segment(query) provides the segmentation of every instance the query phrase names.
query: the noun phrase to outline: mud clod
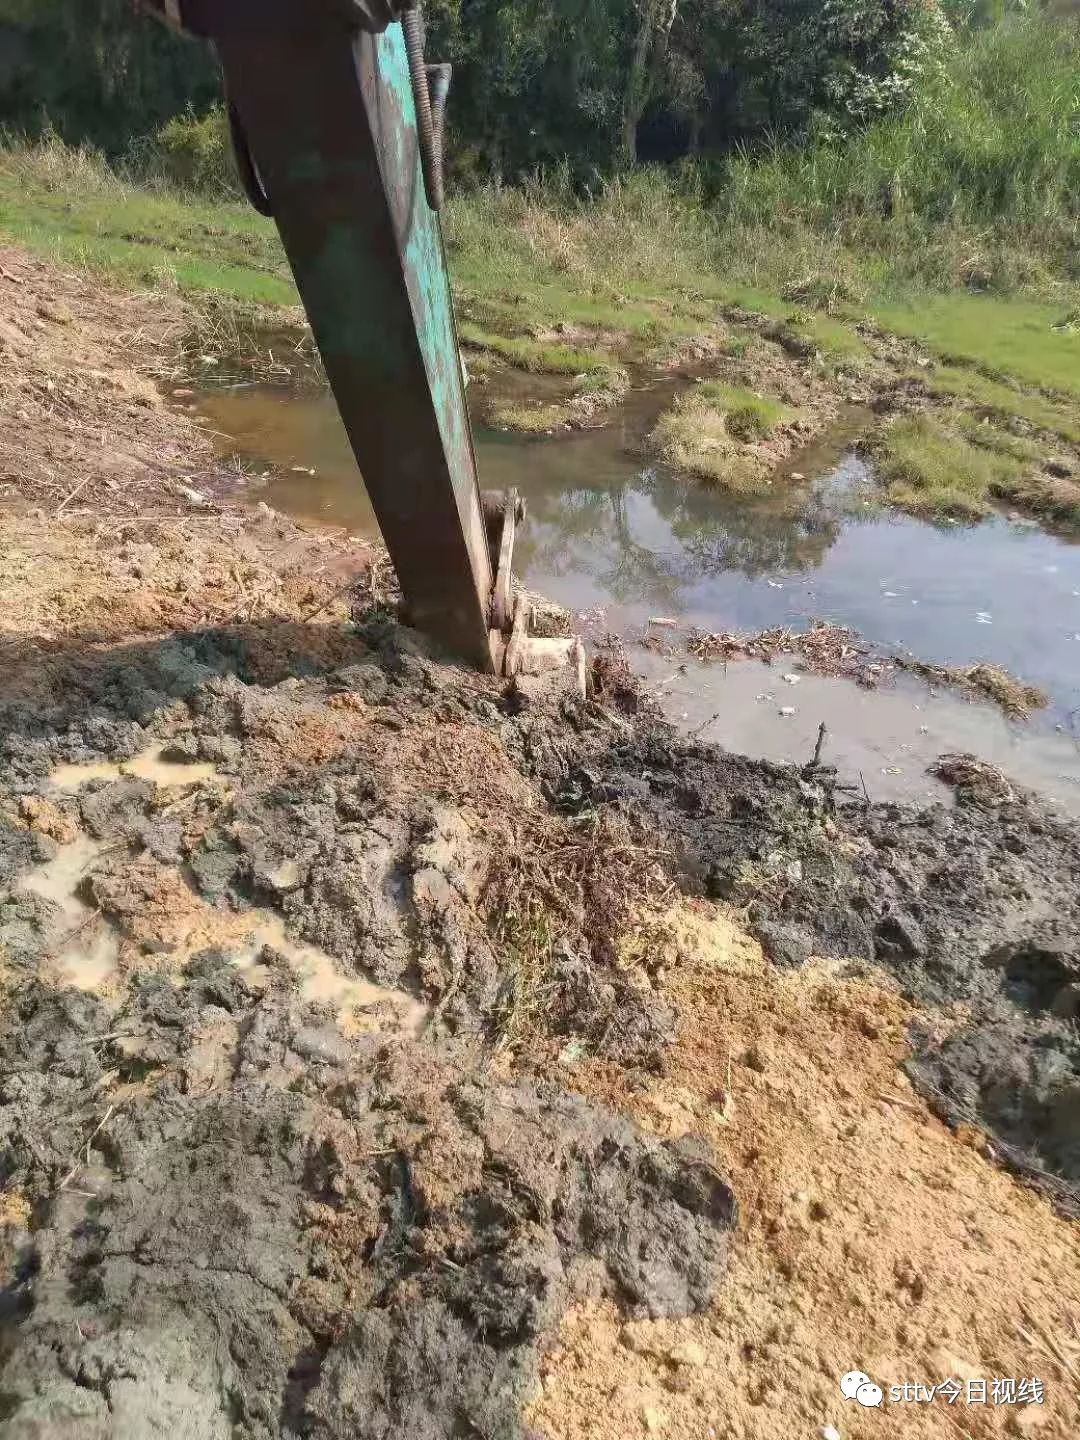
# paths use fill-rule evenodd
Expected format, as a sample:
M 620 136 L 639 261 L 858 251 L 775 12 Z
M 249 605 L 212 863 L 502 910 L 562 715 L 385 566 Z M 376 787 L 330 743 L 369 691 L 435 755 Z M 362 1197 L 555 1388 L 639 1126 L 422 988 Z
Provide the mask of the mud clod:
M 646 1140 L 628 1122 L 542 1085 L 495 1086 L 410 1041 L 372 1049 L 366 1038 L 314 1066 L 303 1018 L 286 987 L 256 995 L 209 957 L 193 967 L 192 983 L 180 998 L 159 985 L 142 986 L 99 1042 L 115 1058 L 119 1032 L 140 1037 L 143 1061 L 166 1067 L 154 1092 L 117 1109 L 93 1140 L 93 1163 L 82 1168 L 77 1192 L 51 1193 L 45 1218 L 34 1234 L 35 1274 L 22 1283 L 27 1314 L 11 1343 L 2 1379 L 12 1435 L 59 1435 L 72 1415 L 92 1433 L 139 1435 L 169 1423 L 206 1435 L 446 1436 L 468 1422 L 508 1436 L 521 1433 L 519 1415 L 535 1375 L 536 1354 L 574 1294 L 615 1297 L 637 1315 L 681 1315 L 703 1307 L 723 1267 L 735 1200 L 705 1154 L 686 1144 Z M 48 1130 L 53 1173 L 80 1149 L 81 1115 L 53 1130 L 72 1094 L 101 1064 L 86 1037 L 103 1019 L 88 1000 L 76 1015 L 37 1004 L 29 1044 L 50 1018 L 66 1039 L 50 1046 Z M 37 1142 L 5 1159 L 5 1170 L 38 1175 Z M 230 1062 L 210 1075 L 197 1059 L 209 1044 Z M 13 1106 L 10 1078 L 5 1084 L 9 1133 Z
M 684 887 L 737 905 L 774 964 L 800 966 L 812 955 L 875 963 L 892 972 L 906 995 L 926 1005 L 966 1004 L 971 1020 L 943 1041 L 928 1031 L 917 1035 L 912 1077 L 944 1117 L 954 1124 L 979 1125 L 996 1138 L 998 1157 L 1046 1188 L 1067 1208 L 1080 1206 L 1080 1123 L 1076 993 L 1080 984 L 1080 841 L 1076 828 L 1001 778 L 963 769 L 955 807 L 843 804 L 828 779 L 808 781 L 793 767 L 774 766 L 667 739 L 656 729 L 570 770 L 558 796 L 574 812 L 607 796 L 620 808 L 645 814 L 672 846 Z

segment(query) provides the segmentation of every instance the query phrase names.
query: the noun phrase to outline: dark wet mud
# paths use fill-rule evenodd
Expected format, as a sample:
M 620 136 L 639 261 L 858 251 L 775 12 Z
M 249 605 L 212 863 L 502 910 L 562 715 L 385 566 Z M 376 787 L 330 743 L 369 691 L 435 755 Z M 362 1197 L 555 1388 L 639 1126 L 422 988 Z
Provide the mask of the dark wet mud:
M 931 1010 L 935 1018 L 916 1031 L 911 1078 L 946 1120 L 980 1126 L 994 1138 L 998 1156 L 1044 1186 L 1073 1214 L 1080 1207 L 1080 829 L 1049 811 L 1036 796 L 979 779 L 959 786 L 956 805 L 870 805 L 837 791 L 833 774 L 772 765 L 653 733 L 593 756 L 559 782 L 555 802 L 573 813 L 610 805 L 648 814 L 671 842 L 687 886 L 735 905 L 776 965 L 800 965 L 812 955 L 872 963 L 891 971 L 904 994 Z M 954 1006 L 963 1019 L 949 1023 Z
M 507 820 L 547 813 L 536 777 L 578 733 L 622 724 L 598 707 L 524 706 L 485 680 L 428 662 L 403 633 L 377 619 L 361 633 L 291 658 L 283 675 L 258 627 L 121 647 L 53 667 L 51 691 L 4 712 L 1 934 L 6 996 L 0 1035 L 0 1180 L 26 1212 L 4 1231 L 2 1432 L 14 1436 L 79 1435 L 426 1436 L 520 1434 L 539 1355 L 572 1297 L 613 1297 L 630 1316 L 684 1315 L 704 1308 L 722 1275 L 736 1201 L 700 1144 L 658 1142 L 541 1079 L 498 1082 L 489 1063 L 508 970 L 481 893 L 512 839 Z M 560 1023 L 630 1057 L 636 1036 L 659 1044 L 647 994 L 631 1005 L 617 975 L 600 985 L 588 975 L 588 956 L 565 956 Z M 373 991 L 369 1005 L 351 1009 L 308 995 L 285 947 L 263 946 L 250 964 L 248 934 L 266 910 Z M 70 907 L 25 882 L 77 843 L 89 836 L 74 892 L 86 912 L 74 928 Z M 77 973 L 101 926 L 115 942 L 112 970 Z M 411 994 L 424 1021 L 404 1030 L 389 998 Z
M 947 1115 L 974 1119 L 1000 1139 L 1001 1156 L 1056 1185 L 1064 1204 L 1077 1175 L 1075 976 L 1080 898 L 1080 835 L 1030 799 L 962 792 L 955 809 L 851 805 L 830 776 L 738 758 L 676 736 L 626 684 L 603 687 L 624 708 L 562 694 L 536 699 L 432 661 L 410 635 L 377 613 L 350 629 L 283 637 L 254 625 L 55 657 L 33 700 L 5 706 L 0 771 L 0 925 L 6 998 L 0 1035 L 0 1179 L 23 1208 L 5 1228 L 1 1409 L 4 1435 L 372 1436 L 521 1435 L 540 1357 L 572 1298 L 611 1297 L 629 1317 L 701 1311 L 721 1281 L 737 1200 L 698 1142 L 649 1140 L 624 1119 L 571 1097 L 527 1060 L 514 1080 L 495 1062 L 523 937 L 497 910 L 508 856 L 529 855 L 526 828 L 542 835 L 541 857 L 573 852 L 584 832 L 634 841 L 592 845 L 574 908 L 543 911 L 550 969 L 538 979 L 552 1033 L 619 1064 L 660 1067 L 671 1024 L 645 970 L 628 980 L 606 940 L 625 853 L 656 856 L 674 887 L 735 903 L 778 965 L 817 953 L 886 965 L 907 992 L 934 1006 L 964 1000 L 971 1016 L 947 1036 L 922 1036 L 912 1075 Z M 352 1010 L 306 991 L 285 947 L 250 950 L 250 933 L 265 913 L 377 993 Z M 97 846 L 76 884 L 84 919 L 24 882 L 83 835 Z M 71 953 L 103 926 L 116 944 L 112 970 L 80 985 Z M 151 750 L 168 769 L 81 775 L 70 767 L 126 762 Z M 409 1029 L 389 1002 L 404 993 L 424 1018 Z M 534 891 L 563 882 L 544 869 Z
M 27 988 L 3 1042 L 6 1067 L 15 1059 L 24 1079 L 6 1079 L 7 1162 L 66 1168 L 95 1112 L 86 1100 L 109 1066 L 134 1064 L 108 1034 L 139 1037 L 139 1064 L 163 1075 L 156 1087 L 118 1101 L 71 1185 L 61 1181 L 4 1297 L 16 1329 L 2 1381 L 10 1435 L 146 1435 L 171 1426 L 185 1436 L 441 1437 L 464 1432 L 513 1435 L 535 1379 L 536 1353 L 573 1295 L 612 1295 L 634 1315 L 681 1315 L 703 1307 L 721 1271 L 735 1203 L 721 1178 L 694 1145 L 646 1141 L 629 1123 L 541 1085 L 496 1086 L 462 1062 L 415 1043 L 323 1036 L 280 976 L 261 995 L 246 986 L 222 957 L 206 953 L 190 965 L 182 992 L 151 978 L 137 984 L 119 1013 Z

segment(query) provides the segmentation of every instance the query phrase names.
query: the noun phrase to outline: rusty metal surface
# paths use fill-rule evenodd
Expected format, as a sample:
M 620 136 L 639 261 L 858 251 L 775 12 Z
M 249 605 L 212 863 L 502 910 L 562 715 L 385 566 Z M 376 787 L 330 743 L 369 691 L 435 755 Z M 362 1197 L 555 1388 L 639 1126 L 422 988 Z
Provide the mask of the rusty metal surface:
M 479 490 L 439 223 L 425 196 L 407 62 L 400 24 L 391 24 L 381 35 L 358 29 L 347 3 L 302 3 L 298 0 L 183 0 L 184 24 L 213 38 L 224 68 L 230 103 L 235 106 L 288 256 L 347 432 L 415 625 L 482 669 L 492 668 L 488 608 L 493 576 Z

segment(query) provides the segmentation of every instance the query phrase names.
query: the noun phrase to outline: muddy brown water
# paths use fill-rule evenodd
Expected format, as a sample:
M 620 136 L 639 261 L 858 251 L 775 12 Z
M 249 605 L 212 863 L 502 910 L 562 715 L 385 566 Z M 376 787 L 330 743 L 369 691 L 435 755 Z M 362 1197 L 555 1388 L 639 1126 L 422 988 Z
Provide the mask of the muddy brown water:
M 528 500 L 529 518 L 515 560 L 524 583 L 572 610 L 591 634 L 620 634 L 675 723 L 732 748 L 777 759 L 805 760 L 822 719 L 830 729 L 827 758 L 849 772 L 861 771 L 874 798 L 926 796 L 940 792 L 925 765 L 944 750 L 964 749 L 991 761 L 1070 811 L 1080 813 L 1080 545 L 1003 514 L 976 526 L 936 525 L 882 512 L 873 502 L 873 478 L 851 445 L 862 416 L 852 415 L 781 468 L 768 495 L 753 499 L 728 496 L 651 465 L 642 456 L 641 438 L 678 383 L 665 377 L 634 390 L 610 424 L 600 429 L 535 439 L 480 429 L 476 442 L 481 481 L 485 487 L 517 486 Z M 674 646 L 690 627 L 753 631 L 777 625 L 805 628 L 815 617 L 850 626 L 875 647 L 945 664 L 995 662 L 1047 691 L 1051 705 L 1023 725 L 1009 722 L 994 708 L 901 676 L 873 694 L 846 682 L 803 675 L 796 688 L 781 681 L 791 664 L 705 666 L 649 652 L 636 644 L 658 616 L 678 623 L 653 633 Z M 330 396 L 269 385 L 248 385 L 205 392 L 198 405 L 226 447 L 268 467 L 263 499 L 289 514 L 340 524 L 366 536 L 378 533 L 374 517 Z
M 428 1019 L 427 1008 L 406 992 L 375 984 L 366 978 L 347 973 L 324 949 L 297 941 L 288 933 L 282 916 L 268 910 L 251 910 L 248 932 L 230 960 L 254 987 L 266 986 L 272 977 L 261 959 L 267 947 L 284 959 L 297 976 L 304 1000 L 330 1003 L 347 1032 L 387 1030 L 418 1035 Z M 22 877 L 17 888 L 49 900 L 59 908 L 64 936 L 52 957 L 60 977 L 79 990 L 95 991 L 115 980 L 120 954 L 119 933 L 81 896 L 82 884 L 100 858 L 117 847 L 83 834 L 57 847 L 55 855 Z M 216 766 L 208 762 L 167 760 L 158 744 L 124 762 L 64 763 L 53 768 L 48 779 L 54 791 L 73 793 L 94 782 L 132 777 L 146 780 L 163 789 L 194 787 L 217 778 Z M 285 888 L 293 883 L 294 861 L 285 861 L 273 879 Z

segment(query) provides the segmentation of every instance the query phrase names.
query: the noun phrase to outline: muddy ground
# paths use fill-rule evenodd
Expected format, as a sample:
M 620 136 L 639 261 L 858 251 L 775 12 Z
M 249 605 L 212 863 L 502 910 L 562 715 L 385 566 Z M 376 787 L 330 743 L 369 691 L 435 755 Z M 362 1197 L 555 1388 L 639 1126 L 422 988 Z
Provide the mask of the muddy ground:
M 1080 1279 L 1073 1221 L 1080 1185 L 1080 832 L 984 773 L 953 766 L 958 803 L 922 812 L 853 802 L 829 772 L 769 766 L 680 739 L 652 714 L 626 678 L 602 666 L 591 698 L 533 697 L 442 662 L 396 622 L 383 559 L 351 538 L 234 507 L 197 426 L 138 395 L 177 317 L 124 329 L 108 296 L 7 253 L 4 335 L 33 330 L 33 350 L 9 346 L 21 394 L 65 396 L 73 449 L 57 453 L 42 411 L 0 435 L 11 506 L 0 518 L 4 636 L 0 739 L 0 1434 L 25 1436 L 511 1436 L 777 1439 L 800 1435 L 1077 1433 Z M 842 1399 L 838 1375 L 855 1367 L 888 1381 L 1040 1376 L 1043 1404 L 888 1405 L 885 1417 Z M 104 424 L 127 469 L 84 454 L 97 414 L 79 379 L 91 356 L 114 372 Z

